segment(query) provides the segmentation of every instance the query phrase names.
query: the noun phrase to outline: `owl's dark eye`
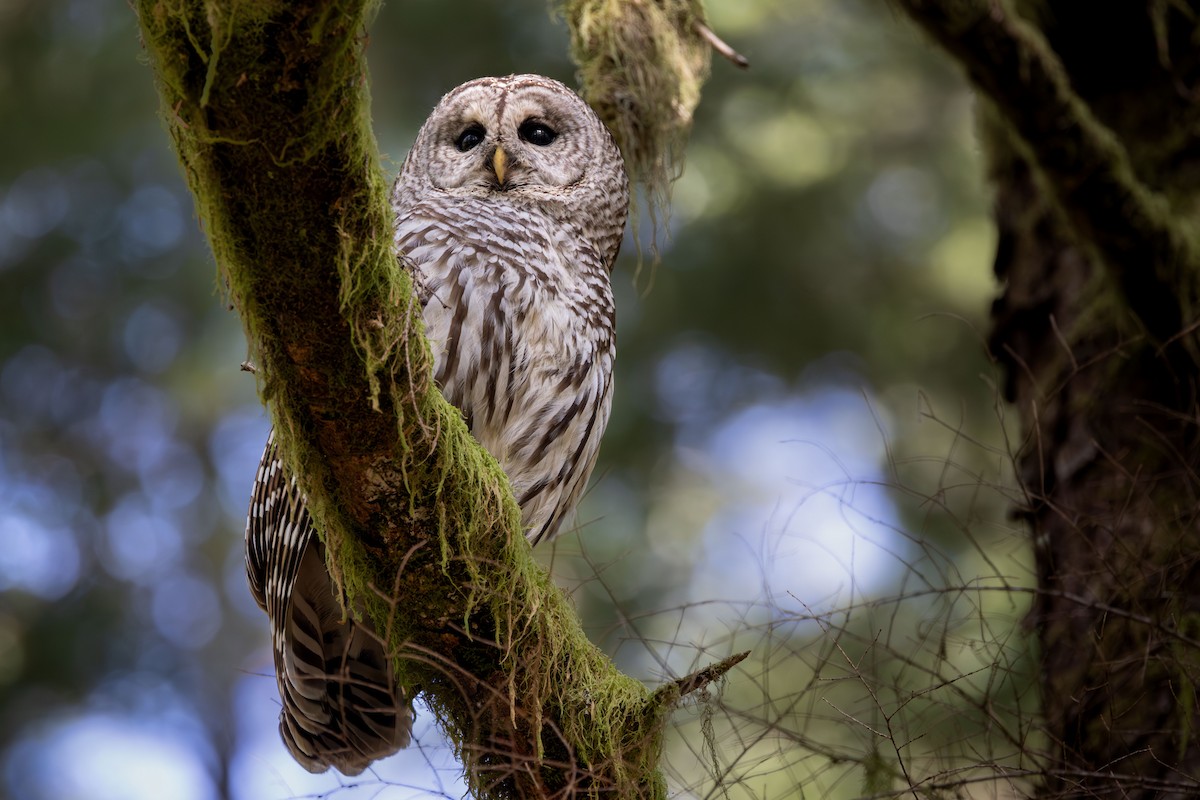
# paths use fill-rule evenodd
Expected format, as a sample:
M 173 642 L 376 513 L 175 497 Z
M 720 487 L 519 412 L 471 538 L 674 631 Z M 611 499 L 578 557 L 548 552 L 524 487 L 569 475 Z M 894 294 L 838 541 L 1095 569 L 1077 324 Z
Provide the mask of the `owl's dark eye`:
M 544 123 L 530 119 L 522 123 L 518 128 L 518 134 L 520 139 L 536 146 L 543 147 L 552 143 L 558 135 L 554 130 Z
M 486 132 L 482 126 L 477 124 L 472 124 L 462 131 L 455 141 L 455 145 L 460 152 L 466 152 L 478 146 L 484 139 Z

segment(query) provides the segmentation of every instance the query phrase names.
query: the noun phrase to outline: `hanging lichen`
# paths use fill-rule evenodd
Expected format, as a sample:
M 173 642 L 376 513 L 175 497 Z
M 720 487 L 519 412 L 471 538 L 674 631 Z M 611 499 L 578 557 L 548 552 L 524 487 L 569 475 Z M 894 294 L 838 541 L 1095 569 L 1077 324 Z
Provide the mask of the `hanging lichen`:
M 572 56 L 578 65 L 582 93 L 612 132 L 634 180 L 645 186 L 652 216 L 666 211 L 671 184 L 682 171 L 684 149 L 702 86 L 710 72 L 711 44 L 703 35 L 704 17 L 700 0 L 561 0 L 559 5 L 570 29 Z

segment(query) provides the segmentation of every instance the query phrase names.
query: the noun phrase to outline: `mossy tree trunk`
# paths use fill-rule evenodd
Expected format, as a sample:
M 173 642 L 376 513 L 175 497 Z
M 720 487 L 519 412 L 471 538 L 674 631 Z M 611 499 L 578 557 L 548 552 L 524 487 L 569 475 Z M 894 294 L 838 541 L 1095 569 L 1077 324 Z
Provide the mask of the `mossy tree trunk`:
M 684 688 L 670 683 L 654 694 L 621 673 L 588 641 L 568 600 L 532 561 L 505 478 L 431 382 L 429 354 L 408 277 L 394 255 L 387 191 L 370 125 L 364 47 L 377 0 L 135 0 L 143 40 L 161 97 L 161 108 L 230 298 L 242 317 L 265 400 L 269 403 L 282 451 L 301 481 L 348 609 L 370 615 L 396 652 L 402 684 L 424 695 L 461 754 L 468 783 L 476 797 L 662 797 L 666 789 L 657 767 L 665 718 Z
M 1040 797 L 1193 797 L 1200 793 L 1200 718 L 1195 687 L 1200 675 L 1200 435 L 1197 399 L 1198 204 L 1200 200 L 1200 2 L 1063 0 L 899 0 L 901 6 L 963 65 L 980 94 L 981 131 L 990 164 L 1000 238 L 995 266 L 1004 289 L 993 308 L 992 350 L 1006 372 L 1006 396 L 1017 405 L 1021 419 L 1020 473 L 1035 550 L 1039 593 L 1029 621 L 1040 646 L 1043 716 L 1048 745 Z

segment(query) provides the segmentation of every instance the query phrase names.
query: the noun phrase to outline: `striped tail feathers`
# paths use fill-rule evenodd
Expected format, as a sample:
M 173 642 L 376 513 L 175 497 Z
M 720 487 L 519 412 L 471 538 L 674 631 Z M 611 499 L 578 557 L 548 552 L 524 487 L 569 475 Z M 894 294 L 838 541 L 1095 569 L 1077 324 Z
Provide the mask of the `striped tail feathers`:
M 324 564 L 323 549 L 314 535 L 301 561 L 280 638 L 287 646 L 275 648 L 276 673 L 283 704 L 280 719 L 280 733 L 294 758 L 310 772 L 324 772 L 330 765 L 347 775 L 357 775 L 373 762 L 409 745 L 413 718 L 410 701 L 396 684 L 392 661 L 369 622 L 343 618 Z

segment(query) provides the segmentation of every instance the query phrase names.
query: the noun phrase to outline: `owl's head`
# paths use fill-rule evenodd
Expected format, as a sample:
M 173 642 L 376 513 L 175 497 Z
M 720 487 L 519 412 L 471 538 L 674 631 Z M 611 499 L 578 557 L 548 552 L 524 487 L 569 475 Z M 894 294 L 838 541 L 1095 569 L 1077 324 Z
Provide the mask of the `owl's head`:
M 607 209 L 619 214 L 623 223 L 627 197 L 627 180 L 622 159 L 612 137 L 592 109 L 564 84 L 543 76 L 525 74 L 494 78 L 481 78 L 465 83 L 445 95 L 425 122 L 402 169 L 398 185 L 419 196 L 427 192 L 488 199 L 504 196 L 516 204 L 561 203 L 569 210 L 585 210 L 593 214 Z

